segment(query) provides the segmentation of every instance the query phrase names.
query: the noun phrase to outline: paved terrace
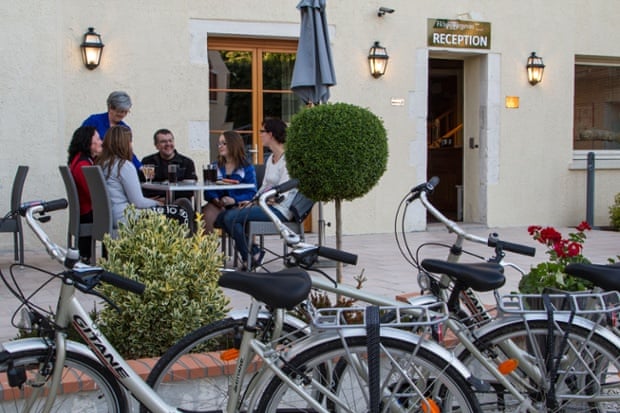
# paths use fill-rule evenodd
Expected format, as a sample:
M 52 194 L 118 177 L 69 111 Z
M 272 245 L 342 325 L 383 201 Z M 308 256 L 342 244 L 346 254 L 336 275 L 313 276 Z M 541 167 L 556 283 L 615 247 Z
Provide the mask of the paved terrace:
M 343 239 L 343 249 L 359 255 L 358 266 L 345 266 L 343 277 L 345 284 L 355 285 L 354 277 L 362 273 L 367 280 L 363 285 L 364 291 L 392 297 L 417 291 L 416 270 L 410 266 L 400 254 L 393 234 L 346 235 Z M 537 248 L 537 255 L 533 258 L 509 253 L 506 260 L 514 263 L 525 269 L 546 259 L 543 246 L 534 242 L 529 236 L 525 227 L 497 228 L 490 229 L 479 225 L 465 225 L 466 230 L 471 233 L 486 238 L 490 232 L 497 232 L 501 239 L 533 246 Z M 608 258 L 620 255 L 620 232 L 593 230 L 588 232 L 583 254 L 595 263 L 605 263 Z M 19 303 L 4 286 L 0 283 L 0 340 L 5 341 L 16 337 L 16 330 L 11 325 L 11 318 Z M 424 243 L 450 243 L 456 238 L 438 224 L 432 224 L 427 231 L 407 233 L 407 242 L 413 251 Z M 15 266 L 13 271 L 22 288 L 28 292 L 34 291 L 46 279 L 45 275 L 24 267 Z M 50 271 L 60 271 L 60 265 L 51 260 L 42 249 L 36 250 L 27 250 L 25 256 L 26 264 L 44 268 Z M 54 307 L 56 303 L 58 282 L 54 281 L 37 294 L 36 303 L 45 308 Z M 422 249 L 423 257 L 432 258 L 445 258 L 448 252 L 445 247 L 432 246 Z M 0 268 L 5 276 L 9 275 L 8 267 L 12 264 L 13 254 L 12 250 L 0 251 Z M 248 303 L 247 297 L 239 293 L 228 291 L 233 309 L 243 309 Z M 516 290 L 520 275 L 513 270 L 507 270 L 507 282 L 502 291 L 508 292 Z M 493 250 L 483 245 L 466 243 L 466 249 L 485 257 L 492 255 Z M 267 245 L 277 251 L 281 251 L 281 243 L 277 237 L 267 237 Z M 82 295 L 81 300 L 87 308 L 93 308 L 94 298 Z M 335 268 L 325 265 L 322 269 L 331 275 L 335 275 Z M 332 237 L 328 237 L 325 246 L 335 247 L 335 239 Z M 280 261 L 268 265 L 269 270 L 275 270 L 282 265 Z M 316 242 L 316 235 L 308 234 L 307 242 Z M 484 297 L 488 304 L 495 302 L 490 294 Z M 558 228 L 565 236 L 571 230 L 567 228 Z M 462 262 L 475 261 L 474 258 L 464 256 Z

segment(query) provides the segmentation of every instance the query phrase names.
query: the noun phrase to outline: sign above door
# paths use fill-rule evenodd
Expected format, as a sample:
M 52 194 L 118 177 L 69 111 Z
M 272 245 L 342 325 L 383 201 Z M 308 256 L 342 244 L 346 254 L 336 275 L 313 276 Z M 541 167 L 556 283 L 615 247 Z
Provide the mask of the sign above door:
M 428 46 L 446 48 L 477 49 L 490 49 L 491 45 L 491 23 L 487 22 L 480 22 L 465 20 L 443 19 L 437 19 L 429 18 L 427 22 Z

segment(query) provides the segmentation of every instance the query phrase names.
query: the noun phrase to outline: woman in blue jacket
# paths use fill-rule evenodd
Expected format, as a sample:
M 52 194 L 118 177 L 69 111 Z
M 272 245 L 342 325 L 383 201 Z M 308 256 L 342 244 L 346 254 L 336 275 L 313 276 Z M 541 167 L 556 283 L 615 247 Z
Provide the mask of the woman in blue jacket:
M 244 184 L 253 184 L 254 188 L 244 189 L 222 190 L 205 191 L 204 197 L 207 202 L 202 211 L 204 218 L 206 232 L 212 232 L 215 227 L 221 227 L 223 216 L 226 210 L 243 206 L 253 199 L 256 193 L 257 184 L 254 166 L 247 159 L 243 139 L 237 131 L 226 131 L 219 136 L 218 141 L 217 180 L 227 179 L 237 181 Z

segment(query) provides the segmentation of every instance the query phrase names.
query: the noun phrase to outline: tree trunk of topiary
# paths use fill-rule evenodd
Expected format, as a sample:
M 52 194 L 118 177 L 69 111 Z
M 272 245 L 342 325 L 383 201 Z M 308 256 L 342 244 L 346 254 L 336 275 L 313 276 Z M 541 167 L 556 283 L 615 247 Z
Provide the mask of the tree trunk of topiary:
M 336 250 L 342 250 L 342 230 L 341 207 L 341 200 L 337 198 L 335 201 L 336 230 Z M 343 265 L 341 262 L 337 262 L 336 269 L 336 275 L 338 283 L 342 283 L 342 269 Z
M 286 153 L 287 168 L 291 177 L 300 179 L 299 190 L 308 197 L 318 202 L 335 201 L 336 225 L 336 249 L 342 249 L 342 202 L 354 200 L 364 195 L 377 184 L 387 167 L 388 151 L 387 133 L 382 120 L 367 109 L 344 103 L 318 105 L 312 108 L 307 108 L 294 115 L 287 130 Z M 338 263 L 336 276 L 338 282 L 342 282 L 342 265 Z

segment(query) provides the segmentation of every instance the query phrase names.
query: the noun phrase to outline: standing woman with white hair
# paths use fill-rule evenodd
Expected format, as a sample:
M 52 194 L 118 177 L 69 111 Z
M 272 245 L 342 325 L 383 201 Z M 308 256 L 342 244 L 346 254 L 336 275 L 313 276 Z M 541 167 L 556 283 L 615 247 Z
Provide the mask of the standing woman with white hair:
M 82 126 L 92 126 L 96 128 L 102 140 L 109 128 L 113 126 L 123 126 L 127 128 L 131 128 L 124 122 L 124 118 L 128 115 L 132 106 L 132 102 L 130 97 L 125 91 L 114 91 L 107 97 L 107 112 L 90 115 L 82 124 Z M 132 156 L 132 162 L 138 171 L 141 167 L 141 163 L 135 154 Z

